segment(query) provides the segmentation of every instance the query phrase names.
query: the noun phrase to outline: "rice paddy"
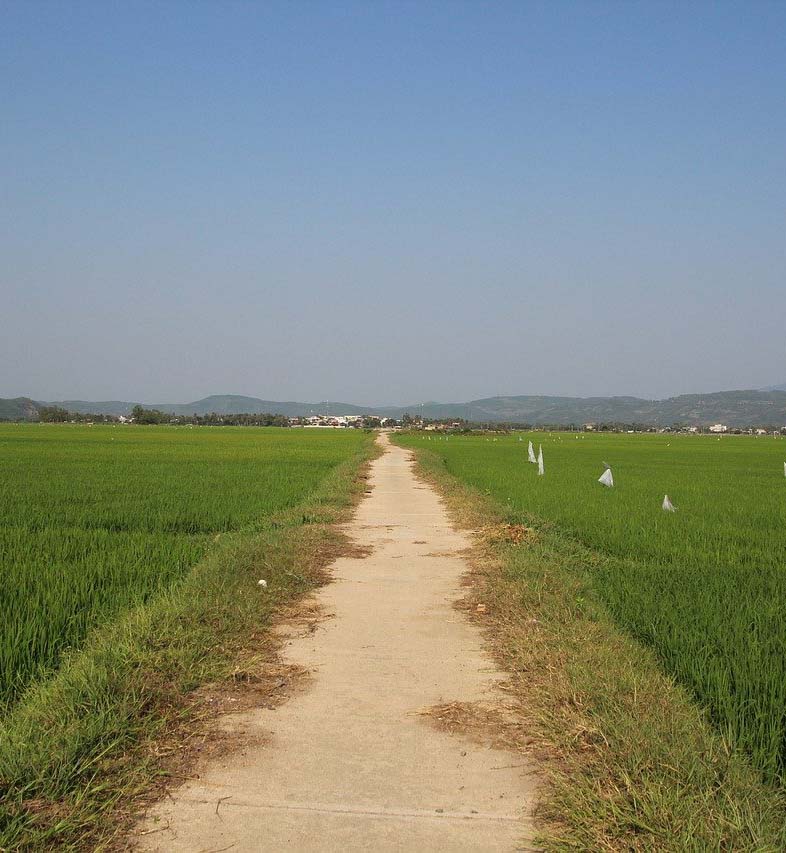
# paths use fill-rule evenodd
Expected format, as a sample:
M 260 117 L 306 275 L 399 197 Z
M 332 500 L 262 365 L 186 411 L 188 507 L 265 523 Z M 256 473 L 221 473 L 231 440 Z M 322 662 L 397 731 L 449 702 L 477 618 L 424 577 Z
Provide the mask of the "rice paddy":
M 664 667 L 690 691 L 731 744 L 746 751 L 769 780 L 786 778 L 786 514 L 785 441 L 773 438 L 595 434 L 541 433 L 520 436 L 428 436 L 417 433 L 401 436 L 402 444 L 438 453 L 450 473 L 497 500 L 512 523 L 523 523 L 579 543 L 587 549 L 576 570 L 590 573 L 593 586 L 620 625 L 656 651 Z M 527 460 L 527 439 L 543 446 L 544 476 Z M 614 488 L 606 488 L 598 482 L 606 462 L 612 467 Z M 662 506 L 666 493 L 678 510 L 665 513 Z
M 364 438 L 358 431 L 302 431 L 279 429 L 134 427 L 0 424 L 0 657 L 0 710 L 8 710 L 27 686 L 53 672 L 66 651 L 81 648 L 92 629 L 129 607 L 141 604 L 180 579 L 200 560 L 218 537 L 238 531 L 253 531 L 254 526 L 277 512 L 298 505 L 335 467 L 358 451 Z

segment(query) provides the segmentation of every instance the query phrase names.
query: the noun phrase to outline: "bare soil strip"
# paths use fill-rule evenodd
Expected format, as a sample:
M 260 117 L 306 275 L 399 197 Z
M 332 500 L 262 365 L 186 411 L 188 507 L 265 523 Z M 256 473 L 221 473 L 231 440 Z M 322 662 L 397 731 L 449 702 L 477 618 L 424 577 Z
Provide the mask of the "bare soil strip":
M 415 479 L 411 453 L 389 444 L 383 435 L 384 453 L 371 464 L 370 489 L 347 530 L 356 545 L 369 549 L 363 558 L 342 557 L 331 565 L 335 580 L 315 596 L 324 616 L 314 632 L 285 625 L 284 663 L 310 671 L 310 684 L 278 708 L 255 708 L 225 717 L 224 727 L 248 735 L 244 751 L 212 759 L 199 775 L 152 809 L 131 842 L 148 851 L 385 850 L 530 850 L 535 782 L 529 759 L 463 726 L 451 709 L 476 707 L 490 720 L 505 715 L 505 695 L 496 684 L 504 677 L 483 650 L 480 632 L 453 604 L 462 595 L 461 578 L 470 569 L 462 553 L 472 544 L 466 536 L 454 529 L 436 492 Z

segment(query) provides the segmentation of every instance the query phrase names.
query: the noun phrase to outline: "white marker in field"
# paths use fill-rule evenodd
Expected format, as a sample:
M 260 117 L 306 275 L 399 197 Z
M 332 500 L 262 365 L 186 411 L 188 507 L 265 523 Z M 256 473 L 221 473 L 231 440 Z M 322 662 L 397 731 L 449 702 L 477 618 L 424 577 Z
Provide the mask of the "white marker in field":
M 667 512 L 676 512 L 676 507 L 672 503 L 669 498 L 667 494 L 664 497 L 662 505 L 662 509 Z
M 533 464 L 537 464 L 537 460 L 535 456 L 534 449 L 531 439 L 528 444 L 528 461 Z
M 608 487 L 613 487 L 614 483 L 613 476 L 611 468 L 607 466 L 606 469 L 598 480 L 602 484 Z
M 537 459 L 538 471 L 538 475 L 540 476 L 544 475 L 544 461 L 543 456 L 542 445 L 539 445 L 539 451 Z
M 258 581 L 258 585 L 264 589 L 268 589 L 267 588 L 268 585 L 266 580 L 265 579 L 261 579 Z
M 786 476 L 786 462 L 784 462 L 784 476 Z

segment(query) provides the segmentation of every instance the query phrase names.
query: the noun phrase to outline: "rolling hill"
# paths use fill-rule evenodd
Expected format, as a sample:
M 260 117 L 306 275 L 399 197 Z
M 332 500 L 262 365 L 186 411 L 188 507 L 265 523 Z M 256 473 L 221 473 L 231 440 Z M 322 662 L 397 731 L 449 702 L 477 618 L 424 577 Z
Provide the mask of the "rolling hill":
M 144 407 L 178 415 L 236 414 L 241 413 L 257 414 L 262 413 L 275 413 L 293 417 L 312 414 L 323 414 L 327 411 L 345 414 L 364 414 L 374 412 L 371 408 L 336 402 L 303 403 L 291 401 L 274 401 L 239 395 L 214 395 L 189 403 L 141 403 Z M 121 401 L 104 401 L 94 402 L 79 400 L 66 400 L 50 403 L 39 403 L 39 405 L 56 405 L 73 412 L 102 414 L 129 415 L 137 402 Z
M 719 421 L 733 427 L 756 425 L 786 426 L 786 391 L 763 392 L 750 390 L 679 396 L 661 400 L 646 400 L 634 397 L 599 397 L 591 398 L 536 396 L 495 397 L 459 404 L 423 404 L 423 415 L 432 418 L 463 418 L 474 421 L 505 422 L 562 425 L 589 423 L 634 423 L 655 426 L 669 426 L 677 423 L 689 425 L 710 425 Z M 409 408 L 412 414 L 420 413 L 421 406 Z
M 0 420 L 36 420 L 38 416 L 37 407 L 33 400 L 25 397 L 7 399 L 0 399 Z

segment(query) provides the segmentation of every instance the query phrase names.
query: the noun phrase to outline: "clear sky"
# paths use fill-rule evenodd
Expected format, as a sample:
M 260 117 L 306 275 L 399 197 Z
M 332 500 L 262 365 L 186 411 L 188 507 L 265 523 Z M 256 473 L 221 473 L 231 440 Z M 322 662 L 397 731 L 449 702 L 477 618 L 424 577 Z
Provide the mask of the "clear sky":
M 337 400 L 367 404 L 465 400 L 494 394 L 639 395 L 647 398 L 786 382 L 786 2 L 491 2 L 58 2 L 0 2 L 0 396 L 188 402 L 211 393 L 242 393 L 270 399 Z

